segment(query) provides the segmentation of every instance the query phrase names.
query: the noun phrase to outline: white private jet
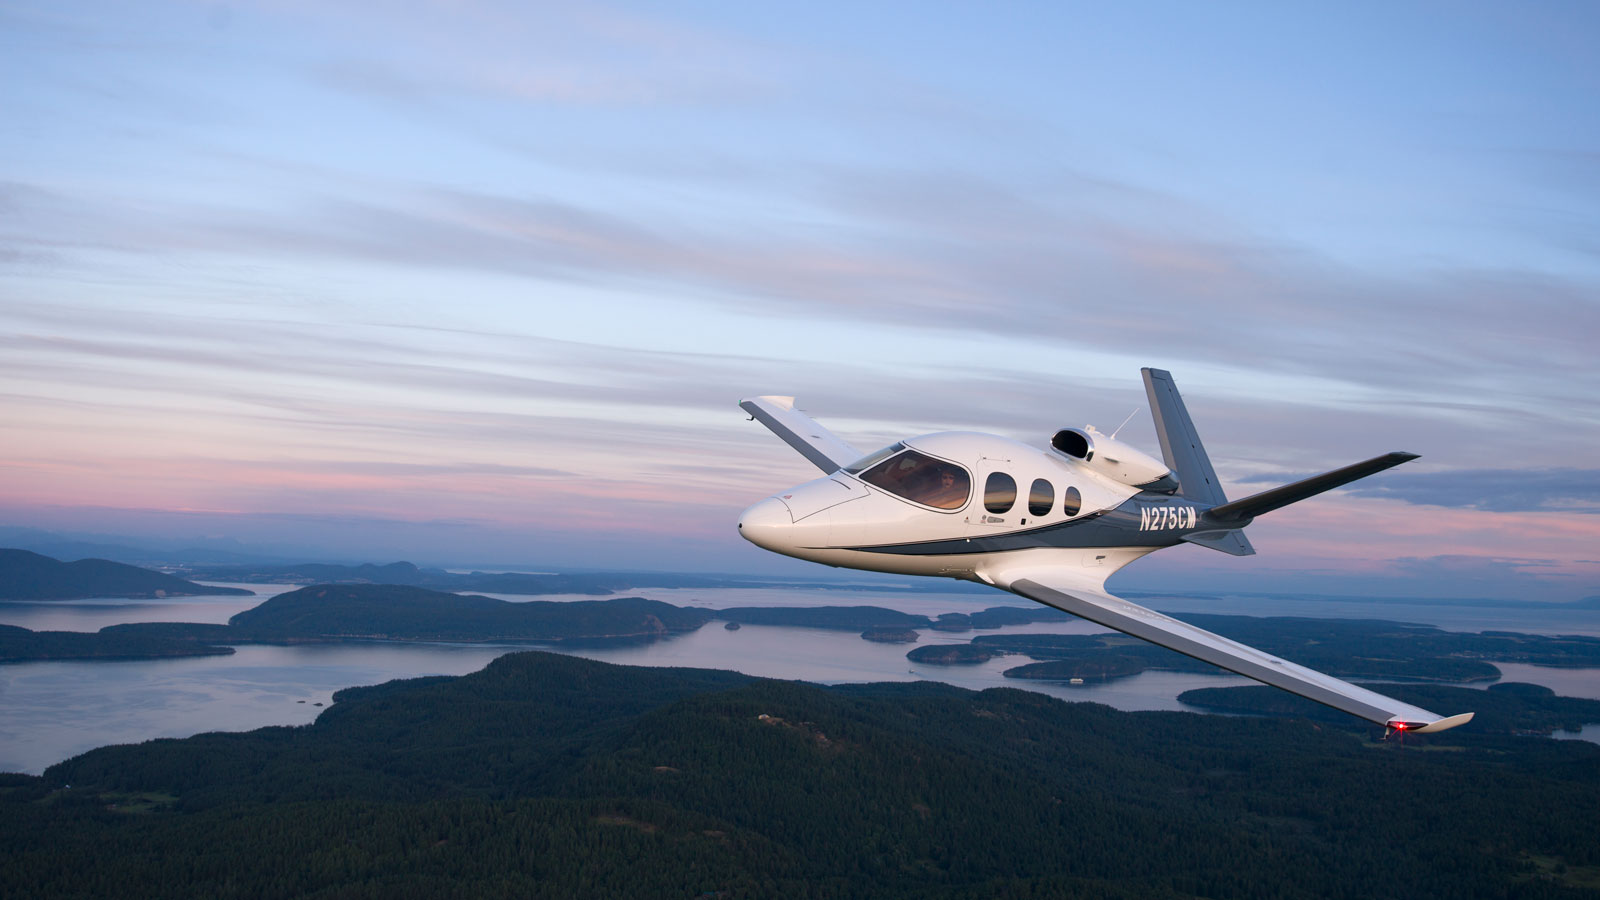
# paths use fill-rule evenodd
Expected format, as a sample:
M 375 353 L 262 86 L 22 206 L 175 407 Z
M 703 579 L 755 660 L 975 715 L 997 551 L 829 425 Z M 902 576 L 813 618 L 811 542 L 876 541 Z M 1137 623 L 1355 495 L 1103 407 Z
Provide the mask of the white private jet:
M 945 431 L 909 438 L 865 456 L 795 408 L 793 397 L 766 396 L 743 400 L 740 406 L 827 474 L 758 503 L 743 512 L 738 527 L 744 538 L 769 551 L 839 567 L 980 581 L 1386 726 L 1387 732 L 1439 732 L 1469 722 L 1473 713 L 1444 717 L 1262 652 L 1106 593 L 1104 583 L 1111 574 L 1149 553 L 1184 541 L 1239 556 L 1255 553 L 1242 531 L 1255 517 L 1418 457 L 1398 451 L 1231 502 L 1226 499 L 1170 373 L 1145 367 L 1143 377 L 1166 465 L 1092 428 L 1058 430 L 1045 451 L 990 434 Z

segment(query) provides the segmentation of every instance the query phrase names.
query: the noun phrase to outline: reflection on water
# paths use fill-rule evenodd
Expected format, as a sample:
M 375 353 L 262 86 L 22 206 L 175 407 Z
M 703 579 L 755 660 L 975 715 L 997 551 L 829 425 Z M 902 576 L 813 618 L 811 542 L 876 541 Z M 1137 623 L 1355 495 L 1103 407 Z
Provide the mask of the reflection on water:
M 203 582 L 211 586 L 243 588 L 255 592 L 255 596 L 222 595 L 156 599 L 104 598 L 70 601 L 0 602 L 0 624 L 14 625 L 37 631 L 61 631 L 94 632 L 110 625 L 139 622 L 182 622 L 224 625 L 232 615 L 254 607 L 273 596 L 301 587 L 297 585 Z
M 1587 724 L 1579 732 L 1569 732 L 1558 730 L 1553 733 L 1552 737 L 1565 740 L 1584 740 L 1600 744 L 1600 724 Z
M 961 666 L 916 665 L 905 657 L 909 648 L 923 644 L 962 643 L 971 636 L 924 632 L 919 644 L 885 644 L 862 640 L 856 633 L 806 628 L 746 625 L 736 632 L 712 626 L 673 640 L 637 647 L 574 650 L 575 655 L 626 665 L 715 667 L 732 669 L 752 675 L 833 684 L 856 682 L 935 680 L 974 690 L 1003 687 L 1033 690 L 1072 700 L 1091 700 L 1129 710 L 1190 709 L 1175 700 L 1178 693 L 1194 688 L 1248 683 L 1245 679 L 1227 674 L 1209 675 L 1151 671 L 1110 682 L 1071 685 L 1003 678 L 1004 670 L 1032 661 L 1023 656 L 1000 656 L 979 665 Z M 1093 633 L 1105 630 L 1089 623 L 1060 623 L 1052 625 L 1029 625 L 974 633 Z
M 309 724 L 338 688 L 428 674 L 465 674 L 479 669 L 509 648 L 480 645 L 466 647 L 395 644 L 341 644 L 337 645 L 241 646 L 233 656 L 105 662 L 37 662 L 0 666 L 0 771 L 40 772 L 46 766 L 98 746 L 167 737 L 182 737 L 206 731 L 241 731 L 268 725 Z
M 1550 688 L 1558 695 L 1600 700 L 1600 670 L 1594 669 L 1545 667 L 1519 663 L 1493 662 L 1502 673 L 1502 682 L 1525 682 L 1543 685 Z M 1474 687 L 1487 687 L 1487 684 L 1475 684 Z
M 670 603 L 677 606 L 720 609 L 747 606 L 773 607 L 877 606 L 909 613 L 933 616 L 948 612 L 973 613 L 993 606 L 1012 606 L 1032 608 L 1036 605 L 1013 594 L 997 589 L 972 593 L 926 593 L 901 590 L 861 589 L 825 590 L 775 587 L 768 588 L 639 588 L 608 595 L 569 594 L 537 595 L 516 595 L 473 591 L 466 592 L 513 602 L 595 600 L 619 596 L 635 596 Z
M 504 652 L 528 648 L 490 644 L 356 644 L 239 647 L 235 656 L 121 662 L 35 662 L 0 666 L 0 771 L 40 772 L 49 764 L 102 745 L 211 731 L 309 723 L 338 688 L 436 674 L 457 675 L 476 671 Z M 963 643 L 979 633 L 1093 633 L 1105 630 L 1084 621 L 1026 624 L 997 630 L 947 633 L 922 630 L 919 645 L 881 644 L 862 640 L 856 632 L 750 625 L 730 632 L 716 624 L 655 644 L 565 651 L 619 665 L 718 667 L 761 676 L 823 683 L 932 679 L 975 690 L 997 687 L 1025 688 L 1065 699 L 1101 702 L 1123 710 L 1185 710 L 1176 698 L 1184 690 L 1249 683 L 1236 676 L 1151 671 L 1108 683 L 1081 686 L 1003 679 L 1004 670 L 1028 661 L 1023 657 L 999 657 L 977 666 L 915 665 L 905 658 L 907 649 L 924 644 Z M 135 621 L 225 622 L 233 614 L 297 586 L 247 585 L 258 597 L 179 598 L 155 603 L 117 599 L 68 603 L 0 605 L 0 622 L 39 630 L 94 630 L 109 624 Z M 928 594 L 924 596 L 880 591 L 665 589 L 630 592 L 685 606 L 876 605 L 935 616 L 943 612 L 973 612 L 994 605 L 1022 605 L 997 591 L 995 596 Z M 1213 609 L 1208 611 L 1263 614 L 1323 615 L 1435 622 L 1462 629 L 1447 621 L 1458 609 L 1411 606 L 1404 615 L 1387 611 L 1388 604 L 1324 603 L 1317 611 L 1286 607 Z M 1507 680 L 1545 684 L 1563 695 L 1600 699 L 1600 671 L 1500 664 Z M 1519 613 L 1477 627 L 1546 631 Z M 1574 618 L 1558 610 L 1545 623 L 1559 623 L 1551 631 L 1585 633 L 1571 627 Z M 1600 741 L 1600 726 L 1589 726 L 1579 737 Z M 1492 615 L 1494 610 L 1472 609 L 1465 612 L 1474 619 Z M 596 599 L 593 597 L 508 597 L 506 599 Z M 1176 603 L 1152 603 L 1162 608 L 1181 609 Z
M 500 654 L 528 648 L 522 645 L 371 643 L 238 647 L 234 656 L 113 662 L 40 662 L 0 666 L 0 771 L 38 772 L 50 764 L 95 747 L 211 731 L 309 723 L 338 688 L 425 675 L 475 672 Z M 905 658 L 908 645 L 867 642 L 853 632 L 748 625 L 735 632 L 713 625 L 689 634 L 643 646 L 571 649 L 575 655 L 627 665 L 723 668 L 758 676 L 828 683 L 937 680 L 976 690 L 1002 686 L 1035 690 L 1072 700 L 1093 700 L 1125 709 L 1182 709 L 1175 695 L 1191 688 L 1242 683 L 1239 677 L 1150 672 L 1108 684 L 1074 686 L 1003 679 L 1004 669 L 1027 660 L 1006 656 L 972 667 L 916 666 Z M 939 634 L 933 640 L 952 643 L 961 637 Z M 1040 625 L 1003 631 L 1038 631 Z

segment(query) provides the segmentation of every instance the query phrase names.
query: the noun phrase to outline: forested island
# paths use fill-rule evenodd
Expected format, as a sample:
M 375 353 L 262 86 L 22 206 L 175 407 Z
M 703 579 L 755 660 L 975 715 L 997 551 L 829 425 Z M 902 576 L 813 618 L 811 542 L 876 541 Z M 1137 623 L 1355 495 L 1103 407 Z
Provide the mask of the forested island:
M 860 636 L 866 640 L 879 643 L 913 643 L 919 640 L 919 633 L 913 628 L 875 627 L 863 631 Z
M 1572 668 L 1600 667 L 1600 637 L 1566 635 L 1552 636 L 1493 631 L 1478 633 L 1450 632 L 1431 626 L 1375 620 L 1182 614 L 1184 620 L 1227 637 L 1341 678 L 1454 682 L 1493 681 L 1501 676 L 1492 660 Z M 948 665 L 979 664 L 1001 655 L 1021 655 L 1036 661 L 1005 670 L 1005 677 L 1036 680 L 1105 679 L 1132 675 L 1150 669 L 1192 672 L 1220 672 L 1217 667 L 1149 643 L 1120 634 L 1082 635 L 1016 634 L 974 636 L 963 652 L 950 652 L 943 646 L 918 648 L 907 654 L 912 661 Z
M 936 665 L 971 665 L 984 663 L 998 655 L 1002 654 L 980 645 L 972 644 L 934 644 L 913 649 L 907 653 L 907 658 L 916 663 Z
M 718 618 L 747 625 L 806 627 L 848 631 L 859 631 L 879 628 L 912 629 L 929 627 L 933 621 L 928 617 L 874 606 L 821 606 L 817 607 L 736 607 L 715 611 Z
M 571 602 L 533 601 L 519 603 L 391 585 L 321 585 L 281 594 L 230 618 L 228 625 L 150 622 L 107 626 L 96 633 L 40 632 L 0 625 L 0 662 L 58 659 L 131 659 L 232 653 L 229 644 L 274 643 L 322 643 L 371 640 L 433 642 L 519 642 L 576 646 L 646 642 L 696 630 L 714 617 L 713 611 L 633 597 Z
M 45 660 L 118 660 L 200 656 L 233 654 L 231 647 L 209 645 L 195 640 L 151 634 L 126 633 L 120 634 L 47 631 L 39 632 L 15 626 L 0 624 L 0 663 Z
M 72 562 L 64 562 L 24 550 L 0 549 L 0 601 L 74 600 L 101 597 L 122 597 L 144 599 L 209 595 L 251 596 L 254 592 L 243 589 L 206 586 L 149 569 L 98 559 L 85 559 Z
M 104 896 L 109 890 L 167 897 L 691 896 L 852 898 L 1381 896 L 1394 892 L 1396 875 L 1438 897 L 1593 898 L 1600 857 L 1592 826 L 1600 812 L 1600 746 L 1456 731 L 1383 743 L 1370 730 L 1295 719 L 1130 713 L 1004 688 L 975 693 L 934 683 L 822 687 L 705 670 L 629 668 L 538 652 L 506 655 L 472 676 L 422 678 L 342 691 L 314 724 L 103 748 L 51 767 L 43 776 L 0 775 L 0 896 Z
M 873 606 L 735 607 L 720 610 L 631 597 L 598 600 L 514 602 L 410 586 L 382 584 L 331 584 L 312 586 L 278 595 L 232 617 L 228 624 L 144 623 L 108 626 L 92 636 L 13 629 L 0 635 L 0 663 L 39 659 L 120 659 L 225 653 L 230 644 L 356 641 L 519 642 L 561 644 L 646 642 L 691 632 L 716 619 L 728 624 L 821 628 L 856 632 L 869 640 L 914 642 L 920 630 L 986 629 L 1069 617 L 1050 608 L 995 607 L 978 612 L 927 616 Z M 1215 632 L 1342 678 L 1456 682 L 1493 681 L 1501 675 L 1492 660 L 1570 667 L 1600 667 L 1600 637 L 1531 635 L 1496 631 L 1473 634 L 1387 621 L 1185 614 L 1183 618 Z M 1001 634 L 976 636 L 967 644 L 924 646 L 907 653 L 912 662 L 945 665 L 977 664 L 1005 654 L 1033 660 L 1006 670 L 1006 677 L 1038 680 L 1111 679 L 1153 669 L 1198 672 L 1219 671 L 1208 664 L 1124 635 Z
M 110 626 L 101 633 L 142 634 L 206 641 L 241 643 L 319 642 L 358 640 L 470 642 L 487 641 L 558 643 L 623 643 L 653 640 L 698 629 L 713 618 L 713 611 L 634 597 L 584 601 L 542 601 L 510 602 L 488 597 L 454 594 L 404 586 L 344 584 L 313 586 L 275 596 L 253 608 L 232 616 L 226 626 L 179 623 L 140 623 Z

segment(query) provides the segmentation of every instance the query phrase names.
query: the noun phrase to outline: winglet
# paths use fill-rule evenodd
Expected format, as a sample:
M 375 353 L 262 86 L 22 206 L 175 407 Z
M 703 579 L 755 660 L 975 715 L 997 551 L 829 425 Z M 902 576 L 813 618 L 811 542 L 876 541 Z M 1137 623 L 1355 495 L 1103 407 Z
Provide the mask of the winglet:
M 1474 713 L 1469 712 L 1424 723 L 1409 722 L 1392 719 L 1386 724 L 1390 731 L 1400 731 L 1418 733 L 1430 733 L 1444 731 L 1465 724 L 1473 719 Z
M 741 400 L 740 407 L 776 434 L 808 460 L 826 473 L 831 474 L 863 456 L 861 452 L 842 440 L 805 414 L 794 408 L 794 398 L 785 396 L 763 396 Z

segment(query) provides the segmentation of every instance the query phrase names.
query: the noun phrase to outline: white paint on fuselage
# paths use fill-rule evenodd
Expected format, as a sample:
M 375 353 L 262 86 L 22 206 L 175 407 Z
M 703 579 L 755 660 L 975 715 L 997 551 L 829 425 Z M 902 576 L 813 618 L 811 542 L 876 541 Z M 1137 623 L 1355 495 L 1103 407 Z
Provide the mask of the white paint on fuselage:
M 916 503 L 841 471 L 791 488 L 752 506 L 741 516 L 739 528 L 745 539 L 773 552 L 833 566 L 914 575 L 928 575 L 984 580 L 984 571 L 1024 559 L 1030 562 L 1104 569 L 1106 575 L 1157 548 L 1152 547 L 1062 548 L 1030 548 L 998 552 L 921 555 L 869 552 L 853 548 L 987 537 L 1032 530 L 1117 507 L 1139 491 L 1110 479 L 1074 459 L 994 435 L 971 432 L 939 432 L 905 440 L 904 444 L 913 450 L 963 467 L 971 477 L 972 490 L 965 505 L 949 511 Z M 1017 496 L 1012 508 L 997 513 L 984 508 L 985 482 L 993 472 L 1003 472 L 1015 480 Z M 1029 510 L 1029 493 L 1037 478 L 1050 482 L 1050 509 L 1041 515 Z M 1070 517 L 1062 509 L 1066 488 L 1077 488 L 1081 507 Z

